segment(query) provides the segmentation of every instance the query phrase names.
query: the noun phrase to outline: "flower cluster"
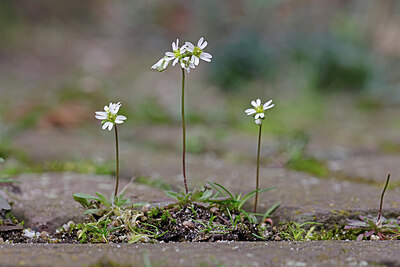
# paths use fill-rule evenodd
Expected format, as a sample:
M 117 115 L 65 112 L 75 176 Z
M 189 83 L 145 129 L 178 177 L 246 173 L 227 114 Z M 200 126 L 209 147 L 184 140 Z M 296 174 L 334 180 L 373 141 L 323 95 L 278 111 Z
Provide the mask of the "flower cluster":
M 126 117 L 121 115 L 117 115 L 118 112 L 121 106 L 120 102 L 116 103 L 110 103 L 109 106 L 105 106 L 103 111 L 99 111 L 95 112 L 95 118 L 102 120 L 101 124 L 103 124 L 102 128 L 104 129 L 108 128 L 110 132 L 113 127 L 113 125 L 117 124 L 121 124 L 127 119 Z
M 154 64 L 151 68 L 161 72 L 167 69 L 169 65 L 175 66 L 179 62 L 180 66 L 188 72 L 190 72 L 190 69 L 194 69 L 199 63 L 201 59 L 207 62 L 211 62 L 212 55 L 208 53 L 203 51 L 208 44 L 202 36 L 195 47 L 191 42 L 186 42 L 183 46 L 179 47 L 179 39 L 172 43 L 172 52 L 166 52 L 164 57 Z
M 245 111 L 246 114 L 254 117 L 255 121 L 255 123 L 260 126 L 265 118 L 265 111 L 275 106 L 272 104 L 272 100 L 267 101 L 266 103 L 262 105 L 262 103 L 260 99 L 258 99 L 254 101 L 251 101 L 251 106 L 252 104 L 253 108 L 247 109 Z

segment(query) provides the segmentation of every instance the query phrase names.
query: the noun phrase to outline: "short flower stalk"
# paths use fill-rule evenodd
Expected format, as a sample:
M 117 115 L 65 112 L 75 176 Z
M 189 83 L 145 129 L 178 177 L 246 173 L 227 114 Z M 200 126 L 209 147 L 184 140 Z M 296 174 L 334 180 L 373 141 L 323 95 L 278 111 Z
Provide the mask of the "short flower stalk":
M 184 185 L 186 194 L 188 194 L 188 189 L 186 175 L 186 134 L 185 111 L 185 70 L 189 73 L 191 69 L 193 69 L 198 66 L 201 59 L 207 62 L 210 62 L 212 58 L 211 54 L 203 51 L 208 44 L 202 36 L 195 47 L 191 42 L 187 42 L 181 47 L 179 47 L 179 39 L 172 43 L 172 52 L 166 52 L 164 57 L 155 63 L 151 68 L 161 72 L 167 69 L 169 65 L 175 66 L 178 62 L 181 67 L 182 71 L 181 103 L 182 132 L 182 166 Z
M 254 119 L 256 124 L 259 125 L 258 142 L 257 158 L 256 177 L 256 191 L 254 207 L 254 213 L 257 213 L 258 196 L 259 190 L 259 170 L 260 160 L 261 142 L 262 128 L 262 124 L 265 118 L 265 111 L 275 106 L 272 104 L 272 100 L 270 100 L 264 104 L 262 106 L 262 103 L 260 99 L 258 99 L 254 101 L 251 101 L 251 106 L 252 104 L 253 108 L 247 109 L 245 111 L 246 115 L 253 116 Z
M 114 126 L 115 132 L 116 157 L 116 182 L 114 194 L 114 198 L 118 195 L 119 177 L 119 152 L 118 137 L 118 133 L 117 124 L 122 124 L 126 119 L 126 117 L 122 115 L 118 115 L 118 112 L 121 106 L 120 102 L 116 103 L 110 103 L 109 106 L 105 106 L 103 111 L 99 111 L 95 112 L 95 118 L 101 120 L 102 125 L 102 129 L 108 129 L 110 132 Z

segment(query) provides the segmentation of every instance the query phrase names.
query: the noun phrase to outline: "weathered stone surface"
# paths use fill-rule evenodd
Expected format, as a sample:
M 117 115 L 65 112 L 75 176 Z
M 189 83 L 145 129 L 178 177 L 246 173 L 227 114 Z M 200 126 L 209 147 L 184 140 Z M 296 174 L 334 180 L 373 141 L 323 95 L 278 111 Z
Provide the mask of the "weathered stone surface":
M 372 242 L 340 242 L 321 241 L 317 242 L 263 242 L 201 243 L 194 243 L 118 245 L 62 245 L 38 244 L 34 245 L 20 244 L 0 244 L 0 251 L 1 266 L 80 266 L 109 261 L 130 266 L 144 266 L 145 260 L 154 266 L 314 266 L 398 266 L 400 262 L 400 256 L 398 252 L 400 248 L 399 242 L 392 241 Z

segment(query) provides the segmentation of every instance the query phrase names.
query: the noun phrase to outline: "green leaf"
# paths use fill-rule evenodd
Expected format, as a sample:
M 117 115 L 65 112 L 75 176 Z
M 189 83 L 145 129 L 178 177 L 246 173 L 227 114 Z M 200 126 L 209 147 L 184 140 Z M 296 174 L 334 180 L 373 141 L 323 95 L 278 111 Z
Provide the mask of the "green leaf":
M 73 199 L 79 203 L 84 207 L 86 208 L 90 206 L 90 204 L 88 200 L 94 200 L 101 201 L 96 197 L 88 194 L 82 193 L 74 193 L 73 195 Z
M 175 192 L 171 191 L 165 191 L 165 194 L 169 197 L 173 199 L 178 200 L 178 196 L 179 194 Z
M 9 203 L 0 195 L 0 211 L 3 210 L 11 210 L 11 207 Z
M 85 216 L 86 215 L 91 214 L 96 214 L 101 210 L 99 209 L 88 209 L 84 211 Z
M 102 203 L 109 208 L 111 208 L 112 205 L 105 196 L 100 193 L 96 192 L 96 194 L 99 198 L 101 203 Z
M 74 192 L 73 197 L 81 198 L 89 200 L 97 200 L 99 201 L 100 199 L 92 195 L 84 193 L 75 193 Z
M 229 197 L 233 199 L 234 198 L 232 194 L 227 189 L 221 185 L 217 183 L 209 183 L 212 187 L 223 195 L 226 195 L 224 196 Z

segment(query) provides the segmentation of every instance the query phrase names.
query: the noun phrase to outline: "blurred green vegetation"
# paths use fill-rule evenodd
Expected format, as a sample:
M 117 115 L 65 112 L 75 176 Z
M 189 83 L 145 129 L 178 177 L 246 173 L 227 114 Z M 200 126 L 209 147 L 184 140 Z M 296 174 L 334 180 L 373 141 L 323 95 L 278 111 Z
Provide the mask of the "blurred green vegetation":
M 34 173 L 57 172 L 70 172 L 86 174 L 109 175 L 115 174 L 115 168 L 114 163 L 109 162 L 103 163 L 88 160 L 76 161 L 51 161 L 38 164 L 39 163 L 34 163 L 22 162 L 13 160 L 12 162 L 6 161 L 3 166 L 0 170 L 0 177 L 5 178 L 10 178 L 17 175 L 24 173 Z

